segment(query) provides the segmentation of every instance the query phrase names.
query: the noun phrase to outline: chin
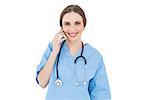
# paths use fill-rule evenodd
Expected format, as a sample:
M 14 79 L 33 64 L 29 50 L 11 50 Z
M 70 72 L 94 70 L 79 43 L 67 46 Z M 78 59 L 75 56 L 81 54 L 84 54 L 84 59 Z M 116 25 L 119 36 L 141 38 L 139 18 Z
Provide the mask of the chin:
M 73 42 L 75 42 L 79 40 L 80 39 L 78 31 L 77 33 L 74 33 L 70 34 L 72 33 L 67 33 L 68 41 Z
M 79 39 L 68 39 L 69 42 L 75 42 Z

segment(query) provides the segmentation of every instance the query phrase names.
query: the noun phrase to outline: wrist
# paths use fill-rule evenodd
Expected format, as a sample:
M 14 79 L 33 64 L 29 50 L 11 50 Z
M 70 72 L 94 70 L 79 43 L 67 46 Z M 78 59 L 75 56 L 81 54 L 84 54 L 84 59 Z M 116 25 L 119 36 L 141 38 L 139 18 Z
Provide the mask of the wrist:
M 52 50 L 52 55 L 57 56 L 58 52 L 55 51 L 57 50 Z

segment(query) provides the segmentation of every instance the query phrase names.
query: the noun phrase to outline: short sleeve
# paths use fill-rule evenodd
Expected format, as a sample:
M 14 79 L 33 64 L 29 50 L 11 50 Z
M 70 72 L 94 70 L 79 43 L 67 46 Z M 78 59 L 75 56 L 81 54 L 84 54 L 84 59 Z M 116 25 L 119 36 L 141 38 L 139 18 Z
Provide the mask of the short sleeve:
M 37 81 L 37 77 L 39 73 L 45 65 L 48 60 L 49 57 L 52 51 L 52 43 L 49 43 L 45 51 L 39 64 L 38 66 L 37 64 L 36 73 L 36 80 L 39 85 L 38 79 Z
M 111 100 L 111 97 L 109 85 L 106 73 L 105 66 L 102 58 L 99 62 L 97 71 L 96 72 L 94 77 L 90 80 L 89 86 L 88 90 L 89 88 L 89 92 L 91 99 L 92 100 Z

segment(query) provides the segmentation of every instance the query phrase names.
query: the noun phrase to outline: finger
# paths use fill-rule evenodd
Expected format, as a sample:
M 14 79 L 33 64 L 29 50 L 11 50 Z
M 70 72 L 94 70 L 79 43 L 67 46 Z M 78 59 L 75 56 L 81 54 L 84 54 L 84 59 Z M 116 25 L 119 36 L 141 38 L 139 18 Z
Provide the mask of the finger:
M 62 38 L 63 33 L 60 33 L 55 36 L 55 40 L 58 40 Z
M 59 40 L 65 37 L 63 35 L 62 33 L 61 35 L 59 35 L 57 39 Z
M 60 35 L 62 34 L 63 30 L 60 30 L 59 33 L 58 31 L 54 37 L 55 38 L 57 39 L 59 36 Z
M 67 39 L 64 38 L 60 40 L 60 43 L 65 40 Z
M 60 43 L 65 40 L 67 39 L 63 38 L 59 40 L 59 44 Z
M 64 32 L 63 32 L 59 34 L 57 38 L 58 38 L 58 40 L 62 38 L 68 39 L 67 38 L 67 37 Z
M 63 32 L 62 28 L 57 34 L 59 34 Z

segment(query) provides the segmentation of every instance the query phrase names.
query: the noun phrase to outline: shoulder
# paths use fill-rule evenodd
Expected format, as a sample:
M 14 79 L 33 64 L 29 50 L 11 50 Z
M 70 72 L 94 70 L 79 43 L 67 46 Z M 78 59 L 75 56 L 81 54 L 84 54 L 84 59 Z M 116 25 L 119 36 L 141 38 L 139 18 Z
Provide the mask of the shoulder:
M 91 58 L 92 57 L 97 60 L 102 60 L 103 57 L 102 56 L 99 50 L 94 47 L 88 43 L 86 43 L 85 48 L 85 52 L 87 56 Z
M 53 48 L 52 47 L 52 42 L 49 42 L 46 49 L 44 53 L 44 56 L 46 56 L 47 60 L 48 58 L 51 53 Z
M 46 47 L 45 52 L 51 52 L 53 49 L 52 42 L 48 42 L 47 46 Z

